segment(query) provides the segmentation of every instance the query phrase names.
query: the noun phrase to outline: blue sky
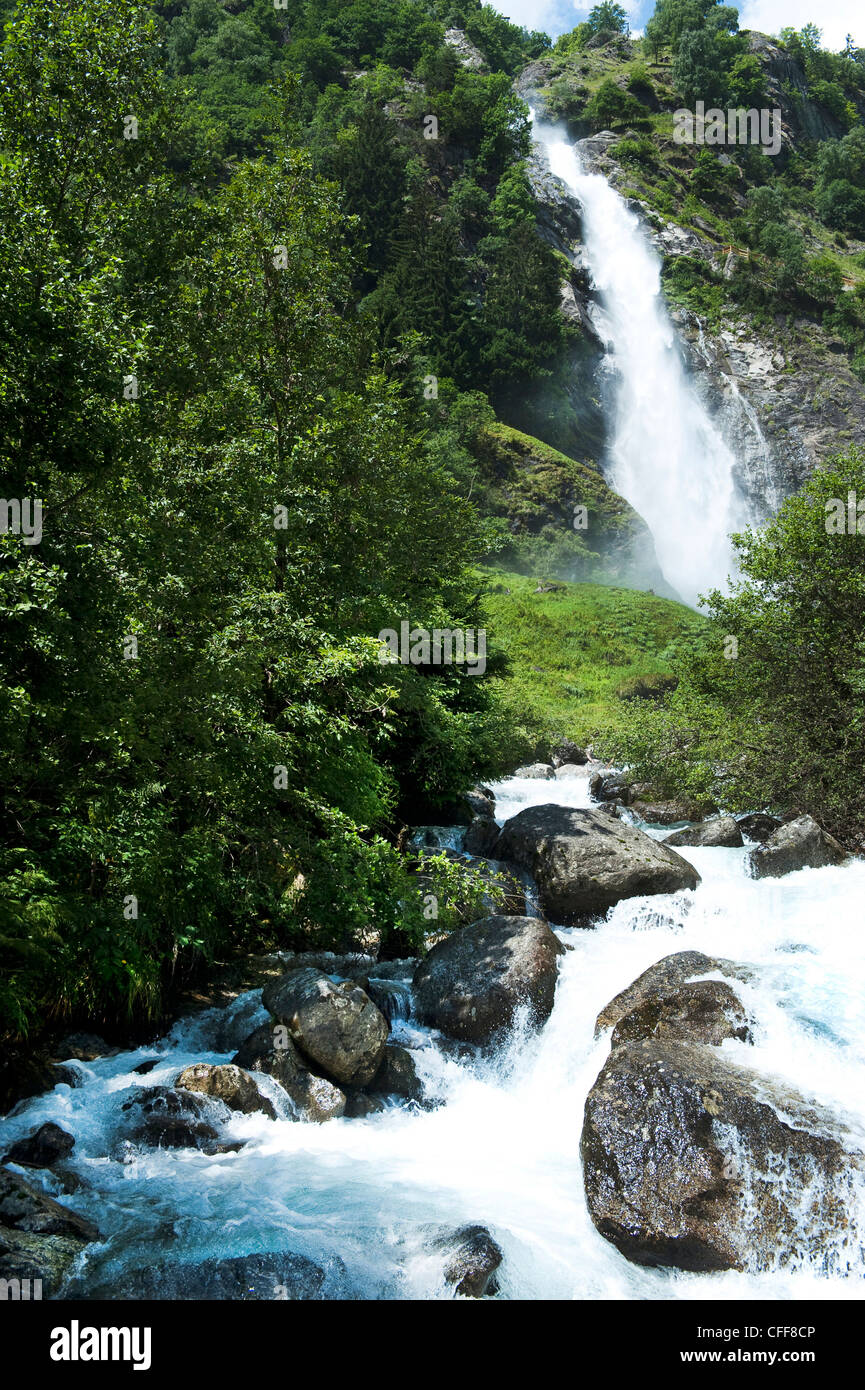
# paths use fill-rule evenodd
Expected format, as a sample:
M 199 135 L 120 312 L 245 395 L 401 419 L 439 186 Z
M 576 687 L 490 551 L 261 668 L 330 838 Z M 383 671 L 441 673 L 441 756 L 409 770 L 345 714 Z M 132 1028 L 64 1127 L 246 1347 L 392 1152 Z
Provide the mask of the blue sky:
M 865 8 L 859 0 L 806 0 L 741 0 L 739 6 L 741 26 L 772 34 L 789 25 L 798 28 L 811 21 L 823 29 L 823 45 L 833 49 L 842 48 L 845 36 L 849 31 L 858 45 L 865 47 Z M 571 29 L 585 17 L 595 0 L 577 3 L 573 0 L 493 0 L 494 7 L 516 22 L 531 28 L 544 30 L 554 37 Z M 640 30 L 654 8 L 654 0 L 620 0 L 629 15 L 633 30 Z

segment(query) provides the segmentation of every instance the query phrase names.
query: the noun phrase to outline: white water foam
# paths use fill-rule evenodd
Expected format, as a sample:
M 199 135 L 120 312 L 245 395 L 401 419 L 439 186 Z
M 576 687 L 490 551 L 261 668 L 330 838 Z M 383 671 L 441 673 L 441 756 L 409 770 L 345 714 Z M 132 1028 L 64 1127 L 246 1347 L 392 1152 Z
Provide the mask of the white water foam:
M 68 1196 L 44 1174 L 58 1196 L 98 1223 L 108 1241 L 92 1248 L 83 1274 L 90 1292 L 117 1298 L 128 1270 L 156 1262 L 288 1249 L 307 1255 L 330 1270 L 326 1293 L 365 1298 L 450 1298 L 441 1253 L 431 1249 L 431 1237 L 444 1227 L 485 1223 L 504 1251 L 500 1297 L 524 1299 L 861 1298 L 863 1279 L 828 1276 L 815 1266 L 766 1274 L 690 1274 L 634 1267 L 594 1230 L 583 1197 L 579 1145 L 584 1099 L 608 1053 L 609 1039 L 593 1037 L 598 1011 L 647 967 L 670 952 L 692 949 L 755 964 L 754 981 L 740 990 L 759 1023 L 755 1044 L 724 1043 L 735 1062 L 789 1082 L 865 1136 L 865 939 L 861 927 L 865 864 L 861 861 L 757 882 L 746 876 L 744 849 L 684 849 L 704 879 L 694 892 L 624 901 L 595 930 L 563 929 L 558 934 L 571 948 L 563 959 L 553 1015 L 539 1035 L 520 1031 L 496 1057 L 464 1056 L 410 1019 L 394 1021 L 394 1039 L 412 1048 L 429 1096 L 442 1103 L 428 1113 L 396 1108 L 369 1118 L 313 1124 L 238 1115 L 226 1119 L 223 1138 L 247 1140 L 239 1152 L 210 1157 L 191 1150 L 141 1151 L 127 1164 L 110 1157 L 124 1118 L 120 1107 L 140 1085 L 169 1084 L 188 1062 L 229 1060 L 244 1035 L 263 1018 L 254 995 L 244 996 L 229 1009 L 183 1021 L 161 1044 L 81 1066 L 86 1082 L 76 1090 L 64 1085 L 27 1103 L 5 1125 L 7 1143 L 51 1118 L 77 1139 L 70 1166 L 82 1185 Z M 495 788 L 499 815 L 547 801 L 586 805 L 585 781 L 513 779 Z M 145 1077 L 132 1074 L 132 1067 L 157 1055 L 159 1065 Z M 206 1036 L 218 1040 L 219 1051 L 207 1050 Z

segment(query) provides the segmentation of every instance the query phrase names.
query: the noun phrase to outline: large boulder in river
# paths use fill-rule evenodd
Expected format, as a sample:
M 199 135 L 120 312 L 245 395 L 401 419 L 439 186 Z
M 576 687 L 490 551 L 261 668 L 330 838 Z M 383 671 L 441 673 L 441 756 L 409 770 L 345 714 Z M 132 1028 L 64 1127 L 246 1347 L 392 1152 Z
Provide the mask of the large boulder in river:
M 777 877 L 807 867 L 822 867 L 839 863 L 846 857 L 844 849 L 833 837 L 823 830 L 811 816 L 804 815 L 781 826 L 750 854 L 749 860 L 753 877 Z
M 674 832 L 664 838 L 664 843 L 674 847 L 721 847 L 734 848 L 743 846 L 742 832 L 733 817 L 719 816 Z
M 384 1060 L 370 1088 L 373 1092 L 398 1097 L 405 1100 L 420 1102 L 423 1097 L 423 1085 L 418 1076 L 414 1060 L 409 1049 L 389 1042 L 385 1049 Z
M 27 1292 L 31 1298 L 50 1298 L 56 1294 L 75 1260 L 87 1244 L 102 1238 L 93 1224 L 49 1197 L 25 1179 L 4 1168 L 0 1168 L 0 1280 L 30 1280 Z M 33 1280 L 41 1281 L 41 1288 L 37 1293 Z
M 299 1119 L 317 1123 L 340 1117 L 345 1113 L 347 1098 L 341 1089 L 325 1078 L 313 1074 L 304 1064 L 284 1025 L 263 1024 L 246 1039 L 233 1059 L 234 1064 L 251 1072 L 259 1071 L 274 1078 L 289 1096 Z
M 538 1025 L 548 1018 L 553 1006 L 559 957 L 563 948 L 546 923 L 534 918 L 494 915 L 459 929 L 433 948 L 421 963 L 414 976 L 415 1006 L 420 1018 L 455 1039 L 484 1044 L 512 1023 L 517 1009 L 528 1004 L 532 1020 Z
M 262 1094 L 252 1076 L 245 1070 L 234 1064 L 216 1065 L 205 1063 L 196 1063 L 184 1069 L 174 1083 L 176 1088 L 209 1096 L 222 1101 L 232 1110 L 245 1114 L 261 1111 L 271 1118 L 276 1118 L 272 1102 Z
M 539 779 L 552 779 L 555 775 L 555 770 L 551 764 L 539 763 L 525 765 L 517 768 L 512 775 L 516 778 Z
M 263 1004 L 278 1022 L 285 1024 L 300 1053 L 339 1085 L 364 1086 L 372 1080 L 381 1064 L 389 1032 L 387 1021 L 363 989 L 349 980 L 338 985 L 321 971 L 310 967 L 291 971 L 268 984 L 263 991 Z
M 694 1044 L 654 1040 L 629 1044 L 614 1050 L 587 1097 L 581 1147 L 585 1189 L 590 1214 L 597 1230 L 634 1263 L 699 1271 L 734 1269 L 760 1271 L 792 1265 L 815 1255 L 839 1272 L 858 1261 L 858 1238 L 849 1220 L 857 1184 L 862 1182 L 862 1156 L 845 1149 L 846 1134 L 834 1119 L 783 1085 L 734 1065 L 717 1049 Z
M 611 1045 L 614 1049 L 624 1043 L 653 1038 L 667 1040 L 677 1039 L 717 1046 L 727 1039 L 750 1041 L 750 1020 L 738 995 L 726 981 L 700 980 L 686 983 L 667 991 L 660 990 L 636 1006 L 618 1022 L 611 1037 Z
M 589 754 L 586 749 L 578 745 L 568 738 L 562 737 L 557 740 L 551 749 L 551 760 L 553 765 L 557 769 L 564 765 L 575 766 L 583 766 L 587 764 L 589 759 Z
M 607 1004 L 597 1017 L 595 1028 L 597 1034 L 609 1028 L 618 1028 L 626 1018 L 632 1017 L 631 1030 L 638 1019 L 648 1024 L 653 1006 L 664 1001 L 659 1017 L 670 1019 L 669 1001 L 677 1001 L 683 1007 L 680 1019 L 683 1027 L 676 1035 L 713 1043 L 711 1036 L 699 1036 L 700 1016 L 703 1007 L 709 1006 L 709 1015 L 703 1015 L 705 1022 L 710 1023 L 712 992 L 694 993 L 688 990 L 693 983 L 705 983 L 694 978 L 713 974 L 744 982 L 752 978 L 750 967 L 722 958 L 710 957 L 695 951 L 685 951 L 666 956 L 651 966 Z M 729 995 L 714 995 L 717 1000 L 729 1001 Z M 732 1030 L 724 1036 L 741 1037 L 741 1033 Z M 652 1029 L 648 1028 L 641 1036 L 650 1036 Z M 734 995 L 740 1011 L 742 1006 Z
M 175 1148 L 193 1147 L 208 1152 L 214 1152 L 218 1139 L 217 1123 L 227 1114 L 211 1098 L 185 1090 L 177 1090 L 163 1086 L 147 1087 L 121 1106 L 121 1111 L 128 1112 L 133 1124 L 129 1137 L 132 1142 L 154 1147 Z
M 472 814 L 476 816 L 495 817 L 495 797 L 491 788 L 479 784 L 464 794 L 463 801 L 467 803 Z
M 763 812 L 751 812 L 737 817 L 736 821 L 742 834 L 752 840 L 761 843 L 765 842 L 773 832 L 781 827 L 782 821 L 776 816 Z
M 537 883 L 541 906 L 549 919 L 564 924 L 578 923 L 605 912 L 622 899 L 636 896 L 667 893 L 696 888 L 701 878 L 686 860 L 640 830 L 601 810 L 568 808 L 549 804 L 526 808 L 504 824 L 498 853 L 532 872 Z
M 470 1225 L 438 1237 L 434 1245 L 448 1252 L 444 1272 L 445 1282 L 454 1286 L 457 1294 L 463 1297 L 479 1298 L 496 1293 L 495 1274 L 502 1262 L 503 1256 L 501 1249 L 484 1226 Z
M 493 817 L 485 815 L 476 815 L 464 832 L 463 845 L 465 851 L 471 855 L 491 856 L 498 842 L 500 835 L 500 828 Z
M 646 823 L 654 825 L 671 825 L 685 821 L 702 821 L 702 809 L 698 802 L 682 799 L 674 799 L 650 802 L 634 797 L 629 804 L 633 813 Z
M 48 1168 L 69 1155 L 75 1144 L 74 1137 L 53 1122 L 46 1122 L 29 1135 L 13 1144 L 3 1161 L 34 1168 Z
M 317 1300 L 323 1297 L 321 1290 L 325 1277 L 325 1270 L 306 1257 L 293 1252 L 275 1252 L 226 1258 L 183 1262 L 175 1261 L 145 1267 L 125 1277 L 123 1292 L 112 1296 L 116 1298 L 173 1301 L 272 1301 Z

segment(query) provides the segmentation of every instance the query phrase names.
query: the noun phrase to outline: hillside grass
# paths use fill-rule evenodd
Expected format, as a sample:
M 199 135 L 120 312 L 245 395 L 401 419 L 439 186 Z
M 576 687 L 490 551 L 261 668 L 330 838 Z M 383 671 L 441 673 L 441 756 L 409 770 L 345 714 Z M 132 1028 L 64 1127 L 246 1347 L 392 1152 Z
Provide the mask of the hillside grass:
M 503 653 L 509 662 L 506 674 L 498 678 L 502 697 L 512 714 L 515 736 L 524 754 L 544 754 L 555 737 L 564 736 L 584 745 L 628 724 L 630 704 L 615 692 L 633 677 L 673 672 L 674 644 L 697 632 L 706 620 L 684 605 L 648 592 L 589 583 L 559 583 L 550 592 L 535 592 L 542 580 L 500 570 L 488 569 L 481 572 L 485 587 L 483 599 L 490 652 Z

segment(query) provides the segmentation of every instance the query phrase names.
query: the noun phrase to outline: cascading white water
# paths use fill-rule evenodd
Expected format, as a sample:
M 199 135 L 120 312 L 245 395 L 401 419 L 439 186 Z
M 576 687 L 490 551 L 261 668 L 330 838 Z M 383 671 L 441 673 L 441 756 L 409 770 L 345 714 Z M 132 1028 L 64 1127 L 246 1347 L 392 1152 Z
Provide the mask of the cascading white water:
M 865 862 L 802 871 L 774 881 L 747 878 L 743 849 L 684 849 L 703 877 L 696 891 L 622 901 L 595 930 L 558 930 L 570 949 L 562 960 L 553 1015 L 538 1035 L 519 1030 L 504 1050 L 493 1056 L 465 1055 L 410 1019 L 393 1018 L 394 1039 L 412 1048 L 428 1096 L 441 1103 L 426 1113 L 393 1107 L 384 1114 L 317 1125 L 257 1114 L 228 1117 L 221 1138 L 246 1141 L 240 1151 L 211 1157 L 193 1150 L 134 1150 L 115 1157 L 124 1126 L 123 1104 L 141 1087 L 170 1084 L 183 1066 L 195 1061 L 227 1062 L 243 1037 L 265 1017 L 257 995 L 180 1023 L 158 1044 L 79 1066 L 83 1085 L 64 1085 L 27 1103 L 4 1123 L 4 1142 L 12 1142 L 47 1119 L 60 1124 L 77 1139 L 70 1161 L 77 1186 L 67 1194 L 48 1173 L 38 1175 L 61 1200 L 95 1221 L 107 1240 L 89 1248 L 81 1285 L 89 1297 L 124 1298 L 134 1271 L 166 1259 L 182 1261 L 291 1249 L 327 1269 L 326 1296 L 346 1298 L 450 1298 L 432 1235 L 471 1222 L 485 1223 L 504 1251 L 500 1297 L 524 1299 L 860 1298 L 865 1262 L 853 1255 L 853 1278 L 808 1262 L 769 1273 L 688 1274 L 633 1266 L 596 1232 L 583 1197 L 579 1144 L 585 1098 L 609 1051 L 609 1036 L 594 1037 L 594 1021 L 601 1008 L 644 969 L 668 953 L 692 949 L 751 963 L 755 972 L 742 997 L 758 1026 L 754 1044 L 725 1041 L 722 1051 L 738 1064 L 785 1079 L 838 1114 L 861 1143 L 865 1135 L 865 1027 L 865 937 L 861 930 Z M 495 788 L 500 821 L 533 803 L 590 804 L 586 779 L 556 781 L 512 779 Z M 158 1065 L 141 1077 L 132 1068 L 155 1055 Z
M 733 484 L 734 458 L 688 380 L 661 293 L 659 260 L 633 212 L 603 177 L 583 170 L 577 149 L 560 128 L 534 120 L 534 134 L 546 153 L 551 170 L 573 193 L 582 207 L 586 265 L 603 306 L 595 324 L 607 346 L 608 364 L 616 374 L 616 414 L 607 468 L 611 485 L 644 517 L 653 535 L 657 556 L 666 579 L 687 603 L 695 604 L 698 594 L 725 585 L 734 563 L 728 536 L 747 520 Z

